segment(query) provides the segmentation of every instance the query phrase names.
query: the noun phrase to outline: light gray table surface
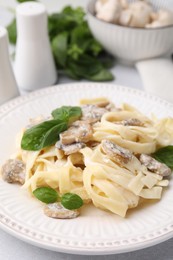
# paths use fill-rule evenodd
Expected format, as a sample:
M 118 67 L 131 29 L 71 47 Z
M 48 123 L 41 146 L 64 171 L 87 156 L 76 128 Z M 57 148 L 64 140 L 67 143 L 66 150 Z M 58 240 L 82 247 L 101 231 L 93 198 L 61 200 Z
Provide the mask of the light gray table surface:
M 173 260 L 173 238 L 167 241 L 158 245 L 144 249 L 133 252 L 115 255 L 103 256 L 91 256 L 71 255 L 62 253 L 54 252 L 33 246 L 17 239 L 18 238 L 13 237 L 0 229 L 0 260 L 40 260 L 62 259 L 63 260 L 128 260 Z M 134 67 L 128 67 L 118 64 L 111 70 L 116 77 L 115 84 L 128 86 L 134 88 L 143 89 L 143 85 L 139 75 Z M 89 0 L 42 0 L 46 5 L 50 12 L 54 10 L 56 11 L 61 9 L 64 6 L 68 4 L 75 6 L 81 5 L 85 7 L 88 1 Z M 6 25 L 10 20 L 12 16 L 6 11 L 6 7 L 15 7 L 16 3 L 15 0 L 0 0 L 0 25 Z M 59 83 L 65 83 L 72 82 L 68 78 L 60 77 Z

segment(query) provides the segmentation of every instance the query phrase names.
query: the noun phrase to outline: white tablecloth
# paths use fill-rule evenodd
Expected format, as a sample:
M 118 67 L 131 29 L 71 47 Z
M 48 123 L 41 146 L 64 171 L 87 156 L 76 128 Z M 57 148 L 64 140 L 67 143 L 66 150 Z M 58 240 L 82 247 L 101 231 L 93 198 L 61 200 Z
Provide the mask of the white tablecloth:
M 32 260 L 50 260 L 54 259 L 71 260 L 135 260 L 173 260 L 173 238 L 167 241 L 156 246 L 133 252 L 122 254 L 106 256 L 86 256 L 72 255 L 55 252 L 50 251 L 33 246 L 21 241 L 14 237 L 0 230 L 0 260 Z M 130 86 L 131 87 L 141 89 L 143 88 L 142 82 L 135 68 L 131 67 L 126 67 L 118 64 L 111 70 L 116 77 L 115 84 Z M 82 5 L 86 7 L 88 0 L 65 0 L 61 1 L 53 0 L 42 0 L 47 6 L 49 11 L 55 10 L 56 11 L 61 9 L 65 5 L 70 4 L 74 6 Z M 6 6 L 10 7 L 14 7 L 16 4 L 15 0 L 0 0 L 0 24 L 5 25 L 11 19 L 12 15 L 6 13 L 5 8 Z M 63 83 L 72 82 L 69 79 L 61 77 L 59 83 Z

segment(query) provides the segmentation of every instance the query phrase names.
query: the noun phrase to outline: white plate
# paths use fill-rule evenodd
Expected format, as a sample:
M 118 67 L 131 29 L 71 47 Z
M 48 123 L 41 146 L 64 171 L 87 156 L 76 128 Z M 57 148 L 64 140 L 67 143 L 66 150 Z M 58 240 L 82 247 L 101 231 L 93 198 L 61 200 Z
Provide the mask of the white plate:
M 16 185 L 11 185 L 0 180 L 0 227 L 11 234 L 34 245 L 52 250 L 69 253 L 94 255 L 95 254 L 109 254 L 125 252 L 139 249 L 150 246 L 165 241 L 173 236 L 173 182 L 171 181 L 169 189 L 165 192 L 161 201 L 155 203 L 151 203 L 145 206 L 129 212 L 126 219 L 120 217 L 113 214 L 102 211 L 93 207 L 85 206 L 80 217 L 72 220 L 57 220 L 46 217 L 42 211 L 42 205 L 34 199 L 32 199 Z M 56 87 L 47 88 L 16 99 L 8 103 L 0 108 L 0 165 L 6 160 L 15 149 L 15 136 L 20 129 L 27 124 L 29 118 L 42 114 L 49 115 L 52 110 L 61 105 L 77 105 L 80 98 L 91 97 L 105 96 L 109 98 L 117 104 L 127 102 L 137 107 L 143 112 L 148 115 L 152 112 L 160 117 L 173 116 L 173 105 L 143 92 L 132 89 L 114 85 L 108 84 L 80 83 L 82 84 L 74 84 L 60 85 Z

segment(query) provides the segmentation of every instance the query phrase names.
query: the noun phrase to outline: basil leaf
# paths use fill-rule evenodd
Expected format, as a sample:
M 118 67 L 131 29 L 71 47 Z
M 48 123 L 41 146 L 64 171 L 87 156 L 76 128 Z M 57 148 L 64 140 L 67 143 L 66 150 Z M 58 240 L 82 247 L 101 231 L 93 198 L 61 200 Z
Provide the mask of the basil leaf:
M 107 54 L 103 52 L 102 51 L 102 55 L 101 53 L 98 58 L 99 60 L 102 64 L 104 68 L 108 69 L 112 68 L 115 64 L 115 60 L 112 56 Z
M 96 81 L 102 81 L 106 80 L 108 81 L 113 80 L 114 77 L 113 77 L 112 73 L 107 70 L 103 64 L 96 59 L 91 57 L 90 56 L 85 54 L 81 54 L 79 59 L 74 59 L 74 57 L 69 57 L 68 60 L 68 72 L 66 69 L 66 71 L 70 76 L 69 69 L 74 79 L 76 77 L 80 79 L 85 78 L 89 80 Z
M 76 26 L 71 32 L 71 44 L 74 45 L 78 46 L 78 47 L 82 52 L 83 53 L 90 53 L 94 56 L 98 56 L 103 50 L 103 47 L 94 39 L 88 26 L 88 25 L 87 21 L 83 21 L 80 25 Z
M 46 134 L 43 140 L 41 145 L 43 146 L 41 147 L 45 147 L 50 146 L 54 144 L 55 144 L 55 142 L 59 140 L 59 134 L 64 131 L 67 130 L 67 126 L 66 122 L 61 122 L 63 123 L 60 123 L 49 130 Z
M 40 150 L 45 147 L 50 146 L 56 143 L 59 139 L 59 134 L 64 131 L 68 129 L 68 124 L 73 122 L 83 115 L 80 107 L 63 106 L 60 108 L 56 109 L 52 112 L 53 120 L 46 121 L 35 126 L 25 131 L 21 142 L 21 148 L 24 150 L 30 150 L 35 151 Z
M 68 50 L 68 56 L 72 58 L 73 60 L 77 60 L 81 57 L 79 56 L 84 53 L 84 49 L 83 49 L 76 44 L 75 43 L 71 45 Z
M 171 146 L 168 146 L 161 148 L 151 156 L 155 157 L 154 158 L 160 162 L 164 163 L 165 164 L 173 170 L 173 146 L 169 145 Z
M 22 3 L 30 1 L 38 1 L 36 0 L 17 0 L 17 2 Z
M 83 204 L 83 199 L 82 201 L 81 197 L 76 194 L 71 193 L 68 193 L 64 194 L 61 198 L 61 204 L 66 208 L 70 210 L 72 210 L 80 208 Z
M 40 187 L 33 191 L 34 196 L 39 200 L 47 204 L 49 203 L 53 203 L 57 201 L 59 197 L 58 193 L 53 189 L 49 187 Z
M 48 25 L 49 35 L 51 40 L 57 35 L 63 32 L 67 32 L 71 33 L 71 31 L 79 25 L 83 23 L 85 14 L 82 8 L 80 7 L 74 9 L 70 6 L 66 6 L 61 12 L 51 14 L 48 18 Z
M 66 68 L 64 71 L 65 75 L 75 80 L 79 80 L 82 78 L 80 76 L 76 75 L 76 73 L 73 69 L 69 68 Z
M 66 15 L 66 18 L 70 18 L 72 20 L 76 22 L 76 24 L 81 24 L 83 21 L 85 17 L 85 13 L 82 7 L 79 7 L 75 8 L 75 9 L 70 6 L 66 6 L 63 10 L 62 13 Z
M 62 66 L 65 66 L 66 62 L 67 54 L 67 49 L 68 33 L 66 32 L 64 32 L 58 35 L 54 38 L 53 37 L 52 44 L 52 49 L 56 62 Z
M 102 69 L 96 74 L 92 76 L 86 77 L 90 80 L 95 81 L 106 81 L 104 80 L 108 81 L 112 81 L 114 78 L 114 77 L 111 72 L 110 72 L 106 69 L 104 68 Z
M 78 60 L 71 59 L 69 57 L 68 63 L 68 67 L 75 71 L 76 73 L 77 76 L 78 74 L 81 78 L 86 77 L 84 78 L 88 77 L 93 76 L 99 72 L 99 71 L 103 69 L 103 67 L 101 63 L 96 59 L 92 57 L 91 57 L 88 55 L 84 54 L 79 56 Z
M 77 107 L 69 106 L 63 106 L 60 108 L 58 108 L 53 111 L 51 112 L 53 113 L 51 113 L 54 119 L 59 119 L 64 121 L 68 123 L 72 123 L 73 122 L 80 118 L 82 116 L 82 112 L 81 108 L 76 106 Z
M 16 23 L 16 19 L 14 19 L 8 26 L 7 28 L 8 32 L 9 39 L 10 43 L 15 44 L 16 44 L 17 38 L 17 32 Z
M 46 121 L 35 126 L 25 131 L 21 142 L 21 148 L 25 150 L 30 150 L 35 151 L 40 150 L 45 147 L 48 146 L 52 145 L 57 141 L 59 140 L 59 134 L 64 131 L 67 130 L 67 126 L 68 127 L 66 122 L 61 120 L 49 120 L 51 121 Z

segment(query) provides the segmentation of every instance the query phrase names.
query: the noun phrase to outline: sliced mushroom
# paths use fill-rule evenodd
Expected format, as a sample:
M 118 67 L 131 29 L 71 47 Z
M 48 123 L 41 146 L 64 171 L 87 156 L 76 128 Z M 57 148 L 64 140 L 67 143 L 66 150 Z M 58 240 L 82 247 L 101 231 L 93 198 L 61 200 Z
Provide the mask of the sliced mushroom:
M 117 112 L 122 110 L 122 109 L 117 107 L 112 103 L 111 102 L 104 108 L 109 111 L 107 111 L 107 112 L 111 111 L 109 112 Z
M 165 25 L 161 23 L 162 22 L 155 20 L 157 21 L 153 21 L 153 22 L 146 25 L 145 28 L 157 28 L 165 26 Z
M 111 158 L 116 161 L 116 162 L 122 164 L 120 163 L 126 164 L 132 159 L 133 155 L 130 151 L 117 145 L 114 143 L 108 140 L 103 140 L 101 143 L 102 148 L 105 153 Z
M 93 148 L 97 147 L 100 143 L 101 142 L 93 141 L 89 141 L 87 144 L 88 147 Z
M 100 10 L 101 10 L 103 5 L 102 2 L 103 1 L 97 0 L 95 4 L 95 9 L 96 13 L 100 12 Z
M 120 0 L 121 5 L 123 9 L 127 9 L 129 6 L 128 2 L 126 1 L 128 0 Z
M 129 118 L 131 119 L 127 119 L 119 122 L 116 122 L 116 124 L 120 124 L 126 126 L 141 126 L 139 127 L 144 126 L 144 123 L 139 120 L 140 119 L 134 118 Z
M 92 128 L 90 124 L 86 122 L 82 121 L 76 121 L 70 126 L 68 130 L 65 131 L 60 134 L 60 139 L 61 143 L 65 145 L 70 144 L 77 142 L 81 142 L 85 143 L 89 141 L 91 139 L 93 131 L 92 132 Z
M 86 146 L 85 144 L 80 142 L 67 145 L 63 145 L 60 141 L 58 141 L 55 146 L 60 150 L 64 151 L 64 154 L 67 155 L 68 155 L 78 152 L 78 151 Z
M 147 2 L 143 1 L 135 1 L 131 3 L 130 3 L 128 8 L 122 11 L 119 18 L 119 24 L 124 26 L 137 27 L 142 28 L 146 26 L 150 21 L 150 16 L 152 12 L 152 7 Z
M 45 216 L 46 214 L 48 217 L 60 219 L 70 219 L 75 218 L 79 215 L 79 211 L 77 210 L 69 210 L 63 207 L 63 206 L 60 202 L 56 202 L 56 203 L 47 204 L 44 209 Z
M 161 9 L 156 13 L 152 13 L 151 17 L 152 21 L 152 22 L 146 25 L 146 28 L 154 28 L 166 26 L 171 25 L 173 24 L 173 12 L 172 12 L 168 10 L 165 10 Z
M 158 12 L 154 12 L 154 10 L 150 15 L 151 22 L 156 21 L 154 20 L 158 20 Z
M 96 14 L 97 18 L 105 21 L 108 22 L 116 23 L 118 21 L 122 8 L 121 4 L 119 0 L 112 0 L 102 1 L 98 0 L 96 3 L 95 10 L 96 8 Z
M 132 18 L 132 11 L 128 9 L 124 10 L 123 10 L 120 15 L 119 20 L 119 24 L 123 26 L 128 26 L 129 25 Z
M 145 154 L 141 154 L 139 159 L 142 164 L 146 166 L 146 168 L 152 172 L 153 172 L 164 177 L 169 176 L 171 174 L 171 170 L 168 166 L 163 163 L 161 163 L 156 160 L 150 156 Z
M 15 159 L 9 159 L 2 167 L 2 172 L 1 170 L 3 180 L 9 183 L 17 183 L 24 184 L 25 180 L 25 165 L 21 160 Z
M 109 111 L 105 108 L 96 106 L 97 105 L 85 105 L 83 106 L 82 107 L 82 120 L 86 121 L 90 123 L 94 123 L 100 121 L 102 116 L 107 112 Z

